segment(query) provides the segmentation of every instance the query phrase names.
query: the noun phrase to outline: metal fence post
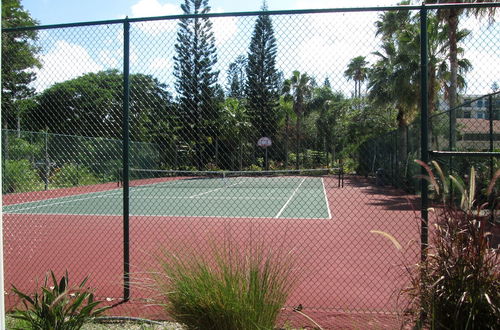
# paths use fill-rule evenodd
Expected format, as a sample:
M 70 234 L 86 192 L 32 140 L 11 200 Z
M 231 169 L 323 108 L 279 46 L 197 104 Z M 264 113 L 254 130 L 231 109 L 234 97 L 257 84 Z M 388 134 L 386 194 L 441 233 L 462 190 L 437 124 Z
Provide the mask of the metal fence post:
M 492 152 L 494 151 L 494 135 L 493 122 L 494 118 L 493 105 L 493 97 L 491 93 L 488 97 L 488 102 L 489 104 L 488 108 L 489 112 L 489 151 Z M 494 170 L 494 161 L 493 157 L 490 157 L 490 178 L 493 178 Z
M 428 107 L 427 103 L 428 95 L 427 85 L 428 73 L 427 40 L 427 10 L 423 4 L 420 11 L 421 39 L 420 37 L 421 61 L 421 87 L 420 85 L 421 93 L 421 161 L 427 164 L 429 160 L 428 145 Z M 428 236 L 428 188 L 426 179 L 421 179 L 421 216 L 422 220 L 421 225 L 421 260 L 423 261 L 427 258 Z M 421 168 L 422 175 L 426 175 L 425 169 Z
M 127 301 L 130 297 L 130 268 L 129 223 L 129 149 L 129 142 L 130 138 L 129 133 L 129 94 L 130 90 L 129 73 L 129 56 L 130 48 L 129 44 L 130 40 L 130 23 L 127 16 L 123 24 L 124 42 L 123 75 L 123 179 L 123 232 L 124 272 L 123 276 L 124 282 L 124 300 Z

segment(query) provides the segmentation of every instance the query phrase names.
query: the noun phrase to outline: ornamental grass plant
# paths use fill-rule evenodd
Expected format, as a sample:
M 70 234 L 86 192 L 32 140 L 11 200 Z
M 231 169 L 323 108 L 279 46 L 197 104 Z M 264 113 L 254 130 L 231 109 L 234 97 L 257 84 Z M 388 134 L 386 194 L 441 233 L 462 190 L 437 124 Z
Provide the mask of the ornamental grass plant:
M 472 167 L 467 184 L 451 175 L 446 176 L 437 163 L 433 162 L 433 168 L 422 162 L 417 162 L 426 169 L 428 175 L 424 177 L 429 181 L 430 187 L 438 198 L 430 213 L 430 244 L 426 251 L 427 257 L 413 268 L 410 268 L 411 285 L 403 291 L 403 295 L 410 299 L 404 313 L 406 324 L 417 325 L 416 328 L 435 329 L 500 329 L 500 277 L 499 250 L 489 245 L 491 233 L 486 228 L 497 225 L 489 223 L 498 211 L 499 202 L 497 182 L 500 176 L 500 170 L 496 172 L 486 191 L 487 202 L 480 205 L 476 202 L 477 189 L 475 180 L 476 174 Z
M 213 244 L 206 254 L 198 253 L 182 253 L 182 255 L 166 252 L 159 259 L 160 271 L 155 274 L 155 281 L 163 300 L 162 305 L 170 316 L 176 321 L 183 324 L 189 329 L 229 329 L 274 329 L 278 316 L 285 303 L 294 284 L 290 254 L 284 255 L 266 251 L 263 247 L 238 249 L 227 244 L 220 246 Z

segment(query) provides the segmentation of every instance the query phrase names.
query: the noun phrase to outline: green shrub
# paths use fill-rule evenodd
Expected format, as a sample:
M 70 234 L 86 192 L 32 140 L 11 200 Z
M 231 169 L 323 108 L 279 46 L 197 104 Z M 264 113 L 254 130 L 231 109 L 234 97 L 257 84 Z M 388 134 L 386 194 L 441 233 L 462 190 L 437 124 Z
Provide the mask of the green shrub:
M 42 148 L 42 145 L 38 144 L 31 143 L 24 139 L 15 137 L 16 138 L 10 138 L 8 142 L 8 158 L 17 160 L 30 159 L 41 152 Z
M 279 313 L 286 301 L 292 286 L 291 265 L 289 258 L 278 258 L 270 253 L 266 253 L 261 249 L 245 252 L 229 248 L 213 248 L 211 252 L 214 257 L 210 258 L 195 254 L 180 256 L 166 252 L 160 261 L 161 269 L 155 277 L 156 282 L 164 301 L 163 305 L 168 313 L 178 322 L 182 323 L 190 329 L 273 329 Z
M 262 167 L 254 164 L 251 164 L 251 165 L 245 168 L 244 170 L 249 171 L 262 171 L 263 169 Z
M 69 287 L 69 278 L 67 272 L 58 283 L 53 272 L 51 270 L 50 275 L 52 282 L 52 286 L 48 287 L 48 275 L 45 276 L 44 284 L 41 288 L 41 293 L 37 292 L 32 296 L 23 293 L 13 286 L 13 292 L 22 299 L 24 308 L 15 310 L 11 317 L 19 320 L 24 323 L 23 327 L 18 329 L 25 329 L 24 325 L 28 324 L 31 329 L 50 330 L 55 329 L 59 330 L 80 329 L 84 323 L 101 314 L 110 307 L 96 308 L 102 302 L 94 300 L 94 295 L 84 287 L 88 278 L 86 278 L 76 287 Z
M 43 183 L 39 176 L 28 160 L 6 160 L 3 165 L 4 170 L 3 175 L 3 192 L 5 193 L 26 192 L 39 190 L 43 189 Z
M 500 169 L 495 175 L 489 185 L 490 204 L 479 205 L 475 200 L 476 186 L 476 174 L 474 168 L 471 169 L 467 187 L 460 180 L 452 176 L 446 177 L 437 163 L 433 162 L 437 176 L 427 164 L 419 162 L 428 172 L 427 180 L 431 183 L 431 189 L 441 199 L 434 209 L 436 222 L 430 234 L 431 242 L 427 251 L 427 258 L 411 271 L 411 286 L 403 291 L 409 298 L 410 303 L 404 312 L 410 323 L 416 322 L 419 328 L 442 329 L 500 329 L 500 265 L 498 261 L 499 251 L 489 246 L 488 233 L 485 229 L 489 218 L 487 208 L 494 210 L 498 202 L 498 195 L 491 194 L 500 175 Z M 458 199 L 450 197 L 451 186 L 455 189 Z
M 62 168 L 56 169 L 50 180 L 51 184 L 57 187 L 68 187 L 86 185 L 91 185 L 99 183 L 99 179 L 95 176 L 91 172 L 88 168 L 83 166 L 71 164 L 65 164 Z

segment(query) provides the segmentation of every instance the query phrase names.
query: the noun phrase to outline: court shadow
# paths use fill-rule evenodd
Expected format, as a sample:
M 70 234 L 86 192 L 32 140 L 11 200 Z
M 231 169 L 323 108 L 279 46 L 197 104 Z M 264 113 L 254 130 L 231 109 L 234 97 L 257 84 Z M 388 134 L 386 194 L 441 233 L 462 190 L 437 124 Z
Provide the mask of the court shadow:
M 376 185 L 376 182 L 374 178 L 358 176 L 353 176 L 345 179 L 346 186 L 363 189 L 365 194 L 369 195 L 370 200 L 367 205 L 382 207 L 387 210 L 412 211 L 418 211 L 420 207 L 420 197 L 414 194 L 410 194 L 401 189 L 396 188 L 386 185 L 382 186 Z

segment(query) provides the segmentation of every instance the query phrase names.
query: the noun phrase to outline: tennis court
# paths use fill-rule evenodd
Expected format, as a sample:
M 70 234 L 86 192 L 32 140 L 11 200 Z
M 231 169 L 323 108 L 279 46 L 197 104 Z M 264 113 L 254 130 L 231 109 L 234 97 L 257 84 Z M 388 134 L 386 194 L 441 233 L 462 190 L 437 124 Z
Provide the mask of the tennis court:
M 215 173 L 195 173 L 164 172 L 155 171 L 153 176 L 148 172 L 149 178 L 130 181 L 130 216 L 139 216 L 220 217 L 251 218 L 309 218 L 328 219 L 332 217 L 329 205 L 327 189 L 336 184 L 334 177 L 317 172 L 309 173 L 302 171 L 298 173 L 291 172 L 266 174 L 246 173 L 236 175 L 227 172 Z M 123 189 L 118 187 L 105 191 L 83 193 L 9 205 L 5 206 L 4 211 L 8 213 L 37 214 L 105 215 L 120 215 L 123 211 Z

